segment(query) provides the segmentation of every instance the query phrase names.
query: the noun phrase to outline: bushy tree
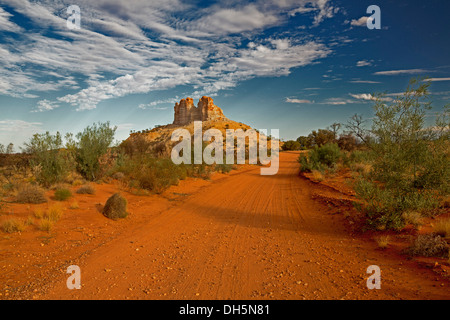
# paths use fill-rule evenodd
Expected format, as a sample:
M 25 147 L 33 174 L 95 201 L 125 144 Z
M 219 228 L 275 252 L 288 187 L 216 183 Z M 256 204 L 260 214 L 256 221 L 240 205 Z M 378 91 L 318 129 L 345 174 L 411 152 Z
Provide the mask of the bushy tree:
M 36 178 L 39 183 L 47 187 L 55 183 L 63 181 L 72 167 L 73 160 L 68 152 L 63 147 L 61 134 L 58 132 L 54 135 L 47 132 L 44 134 L 34 134 L 28 143 L 24 143 L 25 147 L 24 151 L 32 155 L 31 164 L 35 169 Z
M 94 180 L 98 178 L 98 174 L 100 170 L 100 166 L 99 159 L 107 153 L 108 149 L 114 141 L 114 137 L 117 127 L 111 128 L 109 122 L 104 123 L 95 123 L 91 126 L 86 127 L 83 131 L 77 134 L 76 137 L 78 140 L 76 144 L 76 157 L 80 173 L 88 180 Z
M 299 142 L 294 140 L 289 140 L 285 142 L 284 143 L 282 146 L 282 150 L 288 151 L 291 150 L 300 150 L 301 148 L 301 146 Z
M 364 131 L 360 126 L 355 126 L 356 132 L 360 137 L 371 137 L 365 140 L 373 155 L 371 175 L 363 178 L 356 184 L 357 195 L 368 203 L 360 208 L 368 215 L 370 223 L 375 226 L 380 225 L 384 227 L 399 228 L 402 224 L 402 212 L 409 210 L 425 211 L 431 209 L 438 204 L 436 197 L 440 194 L 448 194 L 450 177 L 449 146 L 449 135 L 448 106 L 433 128 L 425 128 L 426 111 L 432 108 L 428 99 L 428 92 L 429 82 L 420 82 L 412 80 L 405 93 L 388 105 L 382 97 L 378 95 L 374 109 L 375 113 L 372 126 L 370 131 Z M 360 118 L 356 118 L 360 124 Z
M 313 146 L 317 146 L 319 147 L 329 143 L 333 143 L 335 140 L 335 134 L 333 131 L 326 129 L 320 129 L 317 131 L 313 130 L 311 134 L 308 136 L 311 142 L 312 147 Z
M 358 142 L 357 138 L 353 135 L 349 133 L 348 134 L 344 134 L 340 135 L 338 139 L 337 138 L 337 143 L 339 147 L 341 150 L 352 151 L 356 149 L 359 143 Z

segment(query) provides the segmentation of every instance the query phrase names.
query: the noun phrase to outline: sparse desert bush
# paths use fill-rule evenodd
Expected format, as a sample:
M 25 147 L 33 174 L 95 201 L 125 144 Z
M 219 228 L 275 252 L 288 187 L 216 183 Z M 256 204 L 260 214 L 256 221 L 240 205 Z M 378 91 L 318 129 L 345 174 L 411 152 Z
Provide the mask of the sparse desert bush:
M 111 219 L 116 220 L 121 218 L 125 218 L 128 214 L 127 209 L 127 200 L 118 193 L 116 193 L 108 199 L 104 207 L 103 211 L 103 215 Z
M 224 173 L 228 173 L 233 169 L 233 165 L 229 164 L 222 163 L 224 164 L 218 164 L 215 166 L 215 170 L 218 172 Z
M 43 190 L 37 186 L 28 184 L 27 185 L 23 185 L 19 187 L 18 193 L 16 197 L 16 201 L 20 203 L 38 204 L 47 202 L 48 201 Z
M 166 161 L 156 161 L 151 168 L 146 168 L 146 170 L 141 172 L 138 176 L 139 183 L 142 188 L 151 190 L 156 193 L 161 193 L 172 185 L 178 184 L 179 178 L 178 171 L 178 167 L 172 163 L 168 160 Z
M 449 251 L 449 247 L 447 243 L 439 235 L 433 234 L 425 234 L 423 235 L 419 235 L 415 240 L 409 249 L 409 253 L 414 256 L 437 257 L 448 257 Z
M 72 192 L 68 189 L 62 188 L 64 189 L 57 189 L 54 194 L 55 200 L 60 201 L 64 201 L 68 199 L 72 196 Z
M 11 233 L 20 232 L 24 231 L 25 227 L 25 225 L 22 221 L 12 218 L 3 222 L 1 227 L 3 232 L 7 233 Z
M 38 225 L 39 230 L 43 231 L 50 232 L 54 224 L 54 221 L 47 219 L 41 219 Z
M 389 235 L 381 235 L 376 237 L 375 236 L 375 240 L 377 244 L 380 249 L 386 249 L 388 247 L 390 239 Z
M 161 193 L 172 185 L 178 184 L 179 180 L 186 177 L 188 166 L 184 165 L 176 165 L 168 158 L 155 159 L 150 155 L 137 155 L 132 158 L 128 158 L 119 165 L 116 169 L 117 170 L 125 175 L 125 180 L 127 180 L 130 187 L 134 188 L 150 190 L 156 193 Z
M 124 179 L 125 177 L 125 175 L 121 172 L 115 172 L 112 176 L 112 178 L 120 181 Z
M 447 219 L 441 219 L 433 225 L 433 229 L 436 234 L 440 236 L 445 238 L 449 238 L 450 236 L 450 218 L 445 218 Z
M 92 195 L 95 194 L 96 191 L 94 186 L 90 184 L 86 184 L 79 188 L 76 192 L 78 194 L 88 194 Z

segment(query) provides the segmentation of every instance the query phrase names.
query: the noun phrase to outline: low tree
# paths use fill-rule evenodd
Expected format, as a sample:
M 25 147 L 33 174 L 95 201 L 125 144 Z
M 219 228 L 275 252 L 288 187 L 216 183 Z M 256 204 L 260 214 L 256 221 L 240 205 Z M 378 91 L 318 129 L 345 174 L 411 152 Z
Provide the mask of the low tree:
M 282 150 L 287 151 L 301 150 L 301 146 L 299 142 L 294 140 L 289 140 L 285 142 L 284 143 L 282 146 Z
M 32 158 L 30 162 L 35 172 L 37 181 L 42 185 L 47 187 L 54 183 L 61 182 L 67 175 L 70 169 L 72 168 L 73 160 L 70 155 L 63 147 L 61 134 L 58 132 L 54 135 L 47 132 L 44 134 L 34 134 L 30 141 L 24 144 L 25 146 L 24 151 L 32 156 Z
M 104 123 L 95 123 L 91 126 L 86 127 L 83 131 L 77 134 L 76 137 L 78 140 L 76 144 L 76 157 L 80 173 L 88 180 L 94 180 L 98 178 L 98 174 L 100 170 L 100 166 L 99 159 L 107 153 L 109 147 L 112 145 L 117 127 L 110 127 L 110 122 Z
M 339 147 L 341 150 L 352 151 L 356 149 L 358 145 L 358 141 L 356 137 L 352 134 L 350 133 L 347 133 L 340 135 L 338 139 L 337 138 L 337 143 Z
M 324 129 L 320 129 L 317 131 L 313 130 L 311 134 L 307 137 L 310 139 L 312 147 L 313 146 L 317 146 L 319 147 L 329 143 L 333 143 L 335 139 L 335 135 L 332 130 Z
M 408 210 L 424 211 L 432 209 L 437 206 L 438 202 L 437 196 L 449 194 L 450 166 L 448 148 L 449 134 L 448 105 L 434 127 L 425 127 L 426 111 L 432 108 L 428 99 L 428 88 L 431 83 L 412 80 L 404 94 L 398 97 L 392 104 L 388 105 L 381 95 L 377 95 L 374 109 L 375 113 L 370 131 L 362 128 L 362 118 L 355 116 L 352 119 L 355 134 L 366 142 L 373 154 L 371 174 L 359 180 L 355 188 L 358 196 L 367 202 L 361 209 L 368 214 L 370 223 L 376 226 L 380 225 L 391 228 L 399 228 L 404 224 L 402 213 Z
M 311 137 L 305 136 L 301 136 L 297 138 L 297 142 L 300 144 L 300 148 L 303 150 L 310 149 L 312 146 L 312 142 L 310 138 Z

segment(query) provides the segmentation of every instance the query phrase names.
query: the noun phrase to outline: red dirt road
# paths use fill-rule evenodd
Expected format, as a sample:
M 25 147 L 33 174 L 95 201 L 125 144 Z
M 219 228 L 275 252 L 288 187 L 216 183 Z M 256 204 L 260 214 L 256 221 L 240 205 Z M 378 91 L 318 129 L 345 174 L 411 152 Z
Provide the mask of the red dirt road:
M 351 234 L 346 228 L 342 214 L 331 214 L 329 207 L 313 199 L 311 195 L 316 185 L 298 175 L 297 153 L 281 153 L 279 173 L 274 176 L 260 176 L 258 167 L 224 176 L 171 203 L 168 209 L 139 221 L 116 237 L 72 262 L 80 266 L 82 288 L 78 290 L 67 290 L 65 270 L 57 270 L 58 274 L 38 299 L 450 299 L 449 281 L 439 277 L 430 270 L 391 252 L 378 250 L 374 242 Z M 382 273 L 380 290 L 369 290 L 366 285 L 366 268 L 371 265 L 379 265 Z M 148 206 L 132 210 L 152 210 Z

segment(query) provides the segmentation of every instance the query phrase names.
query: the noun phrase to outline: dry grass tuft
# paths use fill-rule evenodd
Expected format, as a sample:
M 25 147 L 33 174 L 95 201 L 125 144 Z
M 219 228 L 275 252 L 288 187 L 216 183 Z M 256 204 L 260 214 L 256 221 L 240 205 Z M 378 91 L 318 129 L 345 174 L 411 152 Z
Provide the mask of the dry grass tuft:
M 20 221 L 13 218 L 3 222 L 1 227 L 3 232 L 8 233 L 23 232 L 21 231 L 25 230 L 25 224 L 21 221 Z
M 314 180 L 320 182 L 324 180 L 324 176 L 320 171 L 316 170 L 312 170 L 312 175 Z
M 450 237 L 450 218 L 445 218 L 447 219 L 441 219 L 434 224 L 433 227 L 435 233 L 440 236 L 446 238 Z
M 389 235 L 382 235 L 377 237 L 376 236 L 375 240 L 377 244 L 380 249 L 386 249 L 388 247 L 390 239 Z
M 422 215 L 419 212 L 415 211 L 407 211 L 402 214 L 402 218 L 403 218 L 406 224 L 411 224 L 415 227 L 418 227 L 420 224 L 420 220 L 422 219 Z
M 40 208 L 38 208 L 34 210 L 34 217 L 38 219 L 42 219 L 44 216 L 44 211 Z
M 49 208 L 45 213 L 44 216 L 44 220 L 46 219 L 51 221 L 54 222 L 58 221 L 62 216 L 63 212 L 63 208 L 57 205 L 54 205 L 50 207 Z
M 71 209 L 79 209 L 79 205 L 77 201 L 75 201 L 71 203 L 69 207 Z
M 40 221 L 38 226 L 39 230 L 43 231 L 50 232 L 53 226 L 54 223 L 55 222 L 46 218 Z
M 370 173 L 372 169 L 372 165 L 365 163 L 356 163 L 352 165 L 352 170 L 364 175 L 366 175 Z

